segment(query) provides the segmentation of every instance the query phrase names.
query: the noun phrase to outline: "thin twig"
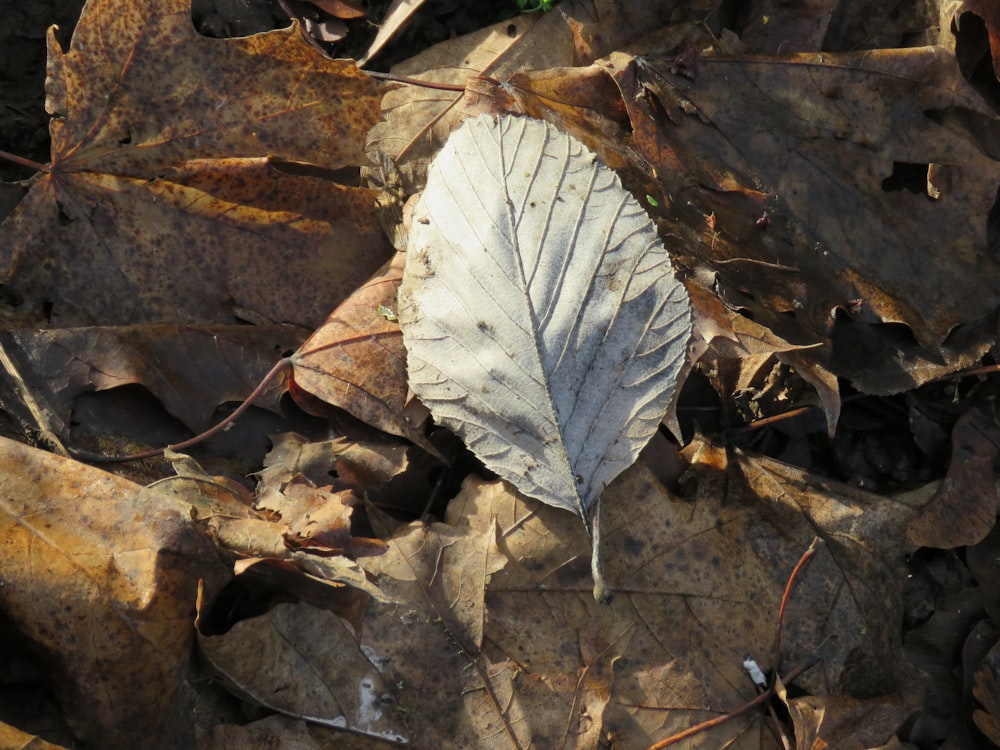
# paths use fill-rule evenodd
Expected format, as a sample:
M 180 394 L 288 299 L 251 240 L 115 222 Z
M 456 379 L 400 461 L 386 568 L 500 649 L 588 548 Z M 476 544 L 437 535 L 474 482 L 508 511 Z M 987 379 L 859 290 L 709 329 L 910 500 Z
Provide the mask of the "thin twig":
M 780 667 L 781 659 L 782 631 L 784 615 L 791 590 L 798 575 L 817 550 L 818 546 L 824 542 L 818 537 L 814 537 L 809 547 L 802 555 L 789 576 L 781 600 L 776 629 L 773 656 L 773 662 L 776 672 Z

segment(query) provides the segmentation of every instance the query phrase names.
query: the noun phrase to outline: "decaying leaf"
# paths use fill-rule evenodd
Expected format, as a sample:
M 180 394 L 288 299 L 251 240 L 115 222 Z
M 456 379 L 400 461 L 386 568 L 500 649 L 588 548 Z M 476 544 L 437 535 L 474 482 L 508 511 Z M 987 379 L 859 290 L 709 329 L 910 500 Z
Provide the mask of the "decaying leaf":
M 67 53 L 50 32 L 47 109 L 52 115 L 52 162 L 0 230 L 0 278 L 7 293 L 23 297 L 23 309 L 62 325 L 104 325 L 149 322 L 232 323 L 246 311 L 271 320 L 317 326 L 332 308 L 389 257 L 376 217 L 373 191 L 356 187 L 364 134 L 378 118 L 376 86 L 350 61 L 329 61 L 308 45 L 293 27 L 245 38 L 218 40 L 199 36 L 191 23 L 189 0 L 127 3 L 94 0 L 87 4 Z
M 438 421 L 456 431 L 487 466 L 526 494 L 590 520 L 600 494 L 612 479 L 633 463 L 667 412 L 683 364 L 691 328 L 689 300 L 683 286 L 674 278 L 670 258 L 647 215 L 614 175 L 577 141 L 539 120 L 482 116 L 471 120 L 453 135 L 429 169 L 428 184 L 414 214 L 398 313 L 407 349 L 410 385 Z

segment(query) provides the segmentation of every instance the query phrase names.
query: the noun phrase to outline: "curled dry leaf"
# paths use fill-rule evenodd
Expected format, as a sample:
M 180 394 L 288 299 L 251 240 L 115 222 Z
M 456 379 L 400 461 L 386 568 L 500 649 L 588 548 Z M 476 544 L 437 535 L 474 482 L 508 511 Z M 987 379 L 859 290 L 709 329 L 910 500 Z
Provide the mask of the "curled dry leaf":
M 957 420 L 952 430 L 951 445 L 951 459 L 946 476 L 929 502 L 914 516 L 906 530 L 906 539 L 915 547 L 923 546 L 947 549 L 977 544 L 983 540 L 995 525 L 998 497 L 994 477 L 994 466 L 1000 447 L 1000 430 L 993 419 L 973 408 Z
M 287 326 L 218 326 L 198 327 L 165 324 L 144 326 L 92 327 L 51 330 L 21 330 L 0 332 L 0 342 L 36 398 L 50 410 L 52 428 L 59 434 L 68 435 L 70 414 L 78 395 L 139 383 L 160 400 L 166 409 L 196 433 L 212 425 L 214 410 L 222 403 L 242 400 L 262 378 L 283 350 L 296 349 L 303 337 L 301 329 Z M 256 404 L 277 412 L 283 385 L 276 382 Z
M 455 431 L 487 466 L 529 496 L 575 513 L 588 523 L 603 488 L 634 461 L 664 417 L 678 383 L 691 329 L 691 308 L 685 289 L 674 277 L 670 259 L 650 219 L 613 173 L 574 139 L 537 119 L 484 116 L 467 121 L 449 140 L 430 168 L 427 186 L 415 211 L 398 311 L 408 354 L 409 384 L 439 422 Z
M 50 32 L 46 109 L 52 114 L 52 163 L 0 230 L 0 278 L 7 292 L 24 297 L 26 310 L 35 311 L 51 301 L 51 321 L 61 325 L 117 324 L 164 321 L 233 323 L 235 308 L 245 308 L 278 322 L 292 321 L 315 327 L 335 305 L 385 261 L 389 253 L 375 214 L 374 192 L 356 187 L 364 134 L 378 118 L 376 85 L 351 62 L 325 59 L 290 28 L 238 39 L 216 40 L 199 36 L 191 24 L 189 0 L 127 2 L 96 0 L 88 3 L 66 53 Z

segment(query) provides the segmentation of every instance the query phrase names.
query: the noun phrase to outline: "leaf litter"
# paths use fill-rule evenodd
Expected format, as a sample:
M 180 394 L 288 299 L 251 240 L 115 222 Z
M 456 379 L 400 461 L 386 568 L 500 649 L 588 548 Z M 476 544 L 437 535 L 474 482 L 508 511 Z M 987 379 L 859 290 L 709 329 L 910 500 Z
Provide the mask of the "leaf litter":
M 52 630 L 46 602 L 65 601 L 97 624 L 116 616 L 78 580 L 85 566 L 61 566 L 50 529 L 72 529 L 71 546 L 115 574 L 139 554 L 123 540 L 135 536 L 154 562 L 174 566 L 152 585 L 163 603 L 181 591 L 157 683 L 180 687 L 154 695 L 138 690 L 102 705 L 104 684 L 132 685 L 128 662 L 106 661 L 83 676 L 70 665 L 59 673 L 64 696 L 87 685 L 89 716 L 66 712 L 77 737 L 151 741 L 226 748 L 235 740 L 368 743 L 319 724 L 343 724 L 378 735 L 388 726 L 416 746 L 565 746 L 650 746 L 747 703 L 758 692 L 742 666 L 748 653 L 761 665 L 790 717 L 775 729 L 790 744 L 919 748 L 996 739 L 996 649 L 992 462 L 991 371 L 961 381 L 932 380 L 976 361 L 993 336 L 976 321 L 993 305 L 988 286 L 991 150 L 992 114 L 982 103 L 996 79 L 973 75 L 996 21 L 980 3 L 951 3 L 886 23 L 860 22 L 861 3 L 836 5 L 826 27 L 776 5 L 734 33 L 703 8 L 675 8 L 653 56 L 636 49 L 591 66 L 605 33 L 623 47 L 609 12 L 585 25 L 576 5 L 565 2 L 551 17 L 568 28 L 573 52 L 556 70 L 525 55 L 522 70 L 470 82 L 469 111 L 527 111 L 580 139 L 616 170 L 673 248 L 694 301 L 700 357 L 693 379 L 717 390 L 723 427 L 700 437 L 683 396 L 678 412 L 686 474 L 665 489 L 640 462 L 606 489 L 600 544 L 614 601 L 601 607 L 590 597 L 590 538 L 563 511 L 532 501 L 504 482 L 469 475 L 458 498 L 433 502 L 443 521 L 413 522 L 448 475 L 463 475 L 398 442 L 319 441 L 279 436 L 257 491 L 173 456 L 177 479 L 150 488 L 157 509 L 137 515 L 127 499 L 138 486 L 4 443 L 4 485 L 23 501 L 4 531 L 4 613 L 63 664 L 74 664 L 78 653 Z M 331 227 L 346 213 L 330 192 L 350 198 L 346 216 L 377 238 L 376 193 L 347 185 L 360 151 L 336 164 L 316 158 L 322 128 L 298 128 L 284 151 L 190 154 L 150 172 L 127 172 L 133 144 L 108 141 L 103 171 L 132 191 L 133 180 L 175 181 L 203 204 L 268 221 L 318 217 Z M 331 259 L 357 273 L 303 316 L 289 281 L 272 275 L 272 290 L 292 289 L 283 308 L 217 285 L 161 307 L 162 293 L 125 309 L 52 282 L 53 268 L 30 263 L 73 233 L 40 235 L 22 211 L 58 195 L 51 175 L 4 231 L 4 247 L 33 248 L 6 288 L 30 304 L 2 318 L 23 329 L 36 323 L 117 325 L 154 320 L 212 323 L 296 321 L 315 328 L 389 258 L 389 242 L 365 269 L 338 250 Z M 863 251 L 830 240 L 829 217 L 799 196 L 818 189 L 799 157 L 805 152 L 830 175 L 849 167 L 861 132 L 889 116 L 861 106 L 870 99 L 898 115 L 919 100 L 931 109 L 871 145 L 870 161 L 834 184 L 853 186 L 869 214 L 899 218 L 888 226 L 842 210 L 840 232 L 853 221 L 875 245 L 898 247 L 897 225 L 909 230 L 926 258 L 935 236 L 971 249 L 942 271 L 937 260 L 887 283 Z M 89 387 L 115 383 L 113 349 L 87 356 L 87 329 L 44 337 L 24 330 L 4 333 L 5 350 L 24 346 L 36 363 L 27 388 L 2 389 L 2 408 L 36 390 L 64 412 Z M 861 405 L 900 405 L 935 480 L 894 497 L 876 471 L 901 473 Z M 243 701 L 287 713 L 251 721 L 217 703 L 218 686 L 182 672 L 193 637 L 194 585 L 207 569 L 197 629 L 207 651 L 226 641 L 214 671 Z M 776 127 L 762 135 L 754 123 L 806 106 L 794 92 L 827 91 L 838 74 L 847 127 L 833 105 L 812 140 Z M 687 747 L 779 747 L 762 715 L 752 711 L 682 742 Z M 363 348 L 340 369 L 314 366 L 320 395 L 339 377 L 360 388 L 401 367 L 398 356 L 376 374 Z M 356 314 L 317 348 L 325 352 L 390 322 L 388 297 L 370 309 L 360 296 Z M 781 650 L 774 651 L 774 622 L 789 571 L 817 532 L 825 541 L 790 593 Z M 940 47 L 836 57 L 835 50 L 894 45 L 939 11 L 944 23 L 919 37 Z M 741 419 L 772 420 L 776 408 L 820 406 L 826 418 L 745 432 Z M 835 274 L 794 265 L 814 235 L 829 243 Z M 44 359 L 62 340 L 75 342 L 67 359 L 96 369 L 67 379 Z M 722 69 L 750 74 L 768 107 L 761 108 L 716 76 Z M 378 391 L 389 425 L 409 399 L 395 374 Z M 872 99 L 866 58 L 899 74 L 883 97 Z M 170 386 L 155 363 L 133 375 L 167 401 Z M 828 429 L 837 455 L 866 458 L 847 471 L 816 447 Z M 21 597 L 25 537 L 36 554 L 29 603 Z M 843 376 L 864 391 L 908 390 L 905 400 L 858 399 Z M 202 384 L 196 404 L 173 405 L 198 421 L 214 385 Z M 802 462 L 804 469 L 719 443 L 719 438 Z M 368 504 L 391 486 L 398 520 Z M 374 118 L 371 106 L 365 126 L 347 133 L 340 145 L 357 150 Z M 924 688 L 952 707 L 947 717 L 921 706 Z M 142 29 L 141 9 L 101 17 Z M 907 92 L 922 67 L 936 74 L 915 97 Z M 124 513 L 97 518 L 83 494 Z M 373 725 L 361 717 L 373 694 L 383 715 Z M 967 544 L 964 557 L 916 545 Z M 219 707 L 191 726 L 192 702 Z M 778 37 L 806 53 L 796 58 L 772 49 Z M 182 548 L 143 533 L 176 530 Z M 958 167 L 975 177 L 957 187 L 946 178 Z M 190 223 L 153 237 L 198 235 Z M 336 73 L 377 97 L 347 66 Z M 951 430 L 955 445 L 946 478 L 944 447 Z M 978 14 L 989 33 L 970 46 Z M 329 399 L 350 412 L 360 404 L 351 396 Z M 142 139 L 150 121 L 139 117 L 129 131 Z M 949 233 L 919 224 L 941 215 Z M 420 160 L 405 178 L 423 184 Z M 432 122 L 412 112 L 416 133 Z M 356 241 L 337 230 L 346 254 Z M 970 257 L 981 278 L 966 281 Z M 796 669 L 789 691 L 778 678 Z

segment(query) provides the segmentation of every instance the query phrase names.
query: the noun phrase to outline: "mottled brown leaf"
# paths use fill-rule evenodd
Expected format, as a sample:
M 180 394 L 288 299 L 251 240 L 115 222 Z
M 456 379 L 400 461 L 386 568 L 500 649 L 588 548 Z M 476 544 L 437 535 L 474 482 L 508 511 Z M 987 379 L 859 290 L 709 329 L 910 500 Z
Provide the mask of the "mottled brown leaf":
M 381 673 L 380 654 L 362 649 L 346 623 L 332 613 L 304 605 L 280 604 L 264 615 L 239 622 L 225 634 L 212 637 L 199 634 L 198 645 L 214 670 L 237 695 L 264 707 L 321 724 L 397 742 L 407 742 L 408 733 L 401 713 L 397 712 L 392 692 Z
M 63 51 L 50 33 L 47 107 L 52 116 L 52 163 L 0 230 L 0 276 L 9 292 L 25 298 L 27 312 L 51 305 L 51 320 L 58 325 L 113 324 L 162 321 L 228 323 L 247 315 L 314 326 L 343 298 L 388 257 L 375 214 L 372 192 L 356 187 L 364 134 L 378 117 L 375 85 L 350 62 L 324 59 L 291 28 L 238 39 L 214 40 L 198 36 L 191 23 L 188 1 L 123 3 L 116 0 L 93 0 L 80 18 L 69 53 Z
M 0 563 L 4 584 L 0 589 L 0 610 L 43 651 L 51 668 L 51 683 L 75 735 L 107 748 L 140 746 L 171 748 L 191 743 L 190 694 L 183 679 L 190 655 L 196 592 L 200 577 L 212 593 L 229 577 L 213 553 L 213 546 L 191 523 L 190 504 L 163 488 L 146 489 L 113 475 L 0 438 Z
M 795 346 L 821 343 L 808 356 L 869 393 L 893 393 L 973 362 L 993 341 L 992 316 L 999 302 L 1000 263 L 989 228 L 1000 180 L 1000 161 L 992 147 L 998 128 L 991 107 L 961 75 L 953 55 L 941 46 L 911 49 L 773 57 L 700 54 L 696 66 L 679 63 L 677 56 L 637 57 L 617 53 L 590 71 L 521 73 L 491 90 L 497 109 L 524 112 L 556 122 L 596 151 L 648 206 L 668 244 L 701 283 L 711 283 L 724 302 Z M 612 76 L 629 119 L 620 123 L 609 105 L 596 106 L 584 86 L 575 92 L 567 76 L 601 82 L 601 70 Z

